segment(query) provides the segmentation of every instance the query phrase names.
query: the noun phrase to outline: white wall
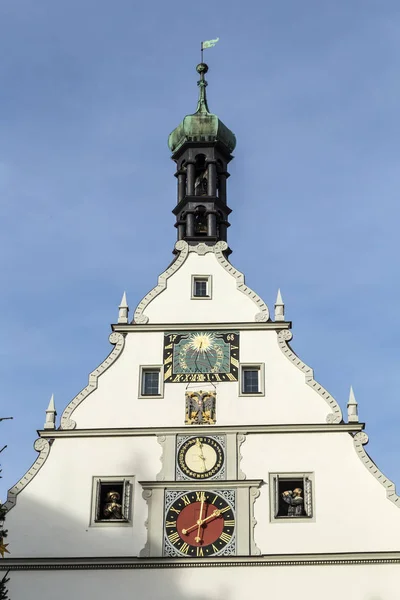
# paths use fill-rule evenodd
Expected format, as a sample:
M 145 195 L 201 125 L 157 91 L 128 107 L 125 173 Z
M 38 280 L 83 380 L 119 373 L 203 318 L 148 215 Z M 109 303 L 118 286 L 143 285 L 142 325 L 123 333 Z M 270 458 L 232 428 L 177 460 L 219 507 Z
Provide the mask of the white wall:
M 146 570 L 105 570 L 41 571 L 11 572 L 10 597 L 15 600 L 55 600 L 85 599 L 110 600 L 125 600 L 130 597 L 144 600 L 242 600 L 249 597 L 269 598 L 275 600 L 282 598 L 294 598 L 298 600 L 349 600 L 399 600 L 399 565 L 374 565 L 359 566 L 337 566 L 281 567 L 197 568 Z
M 143 313 L 149 317 L 149 323 L 180 323 L 253 322 L 259 309 L 249 296 L 238 290 L 236 286 L 236 279 L 221 266 L 213 252 L 200 256 L 191 251 L 184 263 L 167 281 L 167 288 L 151 302 Z M 191 299 L 191 275 L 212 275 L 212 299 L 208 300 L 200 299 Z
M 7 515 L 7 526 L 9 532 L 10 548 L 13 558 L 21 557 L 138 555 L 146 542 L 147 534 L 144 523 L 148 516 L 146 503 L 142 496 L 142 489 L 138 482 L 142 480 L 154 480 L 161 467 L 161 448 L 155 437 L 148 438 L 66 439 L 55 440 L 46 463 L 24 490 L 18 496 L 16 505 Z M 130 527 L 113 526 L 89 527 L 93 476 L 126 476 L 136 475 L 133 496 L 133 521 Z
M 249 434 L 241 447 L 242 460 L 241 467 L 248 479 L 261 479 L 265 482 L 255 505 L 255 541 L 263 554 L 386 551 L 398 550 L 400 535 L 400 509 L 386 498 L 386 490 L 367 470 L 356 454 L 350 433 L 310 433 L 306 434 Z M 154 481 L 161 468 L 161 447 L 153 437 L 69 438 L 55 440 L 47 461 L 32 481 L 18 496 L 16 505 L 10 512 L 7 518 L 13 557 L 108 556 L 137 556 L 145 544 L 148 535 L 144 523 L 148 516 L 147 506 L 141 495 L 142 489 L 138 481 Z M 270 522 L 269 473 L 314 472 L 315 521 L 304 522 L 288 521 Z M 128 476 L 135 475 L 133 526 L 89 527 L 93 476 Z
M 187 383 L 169 383 L 165 385 L 164 399 L 138 398 L 140 365 L 161 365 L 163 358 L 163 332 L 139 332 L 127 333 L 124 351 L 117 360 L 98 380 L 98 388 L 82 402 L 72 414 L 72 419 L 76 421 L 78 428 L 129 427 L 148 426 L 180 426 L 184 424 L 185 410 L 185 394 Z M 240 363 L 263 363 L 265 367 L 265 396 L 239 397 L 239 382 L 216 383 L 217 395 L 217 425 L 304 423 L 326 423 L 326 417 L 331 411 L 329 406 L 305 381 L 305 375 L 283 354 L 278 345 L 276 331 L 271 330 L 257 331 L 246 330 L 240 332 Z M 207 387 L 196 384 L 195 389 Z
M 246 441 L 241 447 L 242 461 L 241 466 L 248 479 L 261 478 L 266 482 L 255 505 L 255 516 L 257 523 L 255 530 L 255 541 L 263 554 L 333 552 L 399 551 L 400 527 L 400 507 L 387 499 L 386 490 L 361 462 L 354 448 L 352 435 L 345 433 L 309 433 L 301 434 L 248 435 Z M 282 520 L 270 522 L 270 509 L 269 473 L 310 473 L 314 474 L 315 521 L 301 522 Z

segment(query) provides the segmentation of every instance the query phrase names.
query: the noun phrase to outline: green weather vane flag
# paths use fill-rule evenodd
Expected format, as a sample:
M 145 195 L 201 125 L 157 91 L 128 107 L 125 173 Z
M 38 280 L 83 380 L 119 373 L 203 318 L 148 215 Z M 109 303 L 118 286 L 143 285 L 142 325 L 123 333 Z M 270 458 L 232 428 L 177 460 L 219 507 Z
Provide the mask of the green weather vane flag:
M 201 42 L 201 60 L 203 63 L 203 50 L 209 48 L 214 47 L 217 42 L 219 41 L 219 36 L 218 38 L 206 41 Z

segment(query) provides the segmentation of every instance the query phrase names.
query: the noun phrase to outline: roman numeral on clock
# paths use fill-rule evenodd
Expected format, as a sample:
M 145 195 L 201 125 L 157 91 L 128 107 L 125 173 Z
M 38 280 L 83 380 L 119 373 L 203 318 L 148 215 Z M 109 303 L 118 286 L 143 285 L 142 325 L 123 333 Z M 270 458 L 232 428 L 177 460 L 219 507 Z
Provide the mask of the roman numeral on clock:
M 180 539 L 179 533 L 175 532 L 169 535 L 168 534 L 168 538 L 172 544 L 176 544 Z
M 226 543 L 229 543 L 232 537 L 232 536 L 226 533 L 227 532 L 222 532 L 222 534 L 220 536 L 220 540 Z

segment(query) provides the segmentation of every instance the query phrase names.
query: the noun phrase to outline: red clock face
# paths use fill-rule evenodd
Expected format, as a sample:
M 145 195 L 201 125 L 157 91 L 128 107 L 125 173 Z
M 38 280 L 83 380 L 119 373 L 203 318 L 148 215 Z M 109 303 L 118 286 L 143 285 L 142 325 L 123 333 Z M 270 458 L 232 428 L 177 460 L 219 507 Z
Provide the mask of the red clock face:
M 234 509 L 221 494 L 209 491 L 189 492 L 184 493 L 174 501 L 167 511 L 165 524 L 166 544 L 174 549 L 176 554 L 199 557 L 215 555 L 221 553 L 232 543 L 235 527 Z

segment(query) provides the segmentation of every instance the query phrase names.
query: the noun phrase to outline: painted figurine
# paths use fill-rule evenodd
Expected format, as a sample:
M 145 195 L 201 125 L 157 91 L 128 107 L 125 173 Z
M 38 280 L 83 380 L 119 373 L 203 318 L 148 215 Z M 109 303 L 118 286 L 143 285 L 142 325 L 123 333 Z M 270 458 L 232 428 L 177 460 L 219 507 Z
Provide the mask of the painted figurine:
M 123 519 L 122 510 L 122 506 L 120 503 L 120 493 L 114 490 L 110 490 L 106 495 L 107 502 L 104 506 L 103 513 L 106 518 L 115 519 Z
M 290 517 L 298 517 L 303 515 L 303 511 L 304 501 L 302 495 L 302 488 L 296 488 L 293 490 L 288 490 L 283 492 L 282 495 L 283 500 L 289 505 L 287 515 Z

